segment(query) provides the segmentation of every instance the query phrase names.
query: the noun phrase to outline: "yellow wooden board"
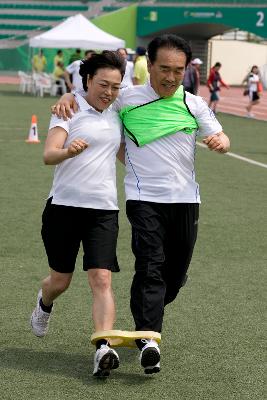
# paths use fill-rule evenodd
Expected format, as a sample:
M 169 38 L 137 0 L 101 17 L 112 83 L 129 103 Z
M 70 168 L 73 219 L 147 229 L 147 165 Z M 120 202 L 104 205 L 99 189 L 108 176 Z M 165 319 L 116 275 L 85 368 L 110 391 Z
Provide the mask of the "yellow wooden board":
M 114 347 L 128 347 L 132 348 L 136 347 L 135 340 L 144 338 L 149 339 L 153 339 L 159 344 L 161 340 L 161 334 L 157 332 L 149 331 L 133 331 L 111 330 L 107 330 L 105 331 L 99 331 L 92 334 L 91 338 L 91 342 L 94 346 L 99 339 L 105 339 L 109 341 L 110 345 Z

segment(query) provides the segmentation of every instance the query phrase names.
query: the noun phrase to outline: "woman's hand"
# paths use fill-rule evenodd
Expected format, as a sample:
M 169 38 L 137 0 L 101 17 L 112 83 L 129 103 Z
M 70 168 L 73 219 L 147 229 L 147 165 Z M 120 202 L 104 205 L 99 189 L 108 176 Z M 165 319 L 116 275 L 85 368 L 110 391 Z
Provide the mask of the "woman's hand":
M 82 153 L 89 145 L 82 139 L 75 139 L 75 140 L 71 142 L 67 149 L 67 151 L 70 159 Z

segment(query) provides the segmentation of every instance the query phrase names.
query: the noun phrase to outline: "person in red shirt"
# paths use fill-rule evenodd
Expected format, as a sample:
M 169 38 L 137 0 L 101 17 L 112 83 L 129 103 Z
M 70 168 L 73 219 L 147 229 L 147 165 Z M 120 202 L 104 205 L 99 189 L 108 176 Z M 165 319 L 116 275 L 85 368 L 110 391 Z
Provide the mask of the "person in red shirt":
M 220 62 L 216 62 L 214 66 L 211 68 L 208 80 L 207 83 L 208 88 L 209 86 L 210 93 L 210 97 L 209 106 L 214 113 L 216 113 L 216 110 L 217 104 L 219 100 L 219 96 L 220 86 L 222 86 L 228 88 L 230 87 L 223 81 L 219 72 L 219 71 L 221 67 L 222 66 Z

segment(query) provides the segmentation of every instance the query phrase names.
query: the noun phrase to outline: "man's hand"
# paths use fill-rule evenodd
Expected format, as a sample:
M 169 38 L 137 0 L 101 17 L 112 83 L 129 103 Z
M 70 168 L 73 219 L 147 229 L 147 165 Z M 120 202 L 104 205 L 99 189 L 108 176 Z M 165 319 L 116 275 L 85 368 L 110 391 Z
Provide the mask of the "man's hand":
M 89 145 L 82 139 L 75 139 L 75 140 L 71 142 L 67 149 L 68 154 L 69 158 L 72 158 L 78 155 L 84 151 Z
M 212 150 L 222 153 L 225 153 L 229 150 L 230 146 L 230 141 L 227 135 L 226 135 L 222 132 L 219 133 L 215 135 L 211 135 L 205 138 L 203 141 L 208 147 L 211 151 Z
M 72 118 L 73 113 L 74 111 L 74 113 L 78 111 L 78 106 L 75 100 L 75 99 L 74 95 L 70 93 L 65 93 L 59 100 L 55 105 L 51 106 L 51 112 L 56 115 L 60 118 L 64 118 L 62 119 L 67 120 L 68 118 Z

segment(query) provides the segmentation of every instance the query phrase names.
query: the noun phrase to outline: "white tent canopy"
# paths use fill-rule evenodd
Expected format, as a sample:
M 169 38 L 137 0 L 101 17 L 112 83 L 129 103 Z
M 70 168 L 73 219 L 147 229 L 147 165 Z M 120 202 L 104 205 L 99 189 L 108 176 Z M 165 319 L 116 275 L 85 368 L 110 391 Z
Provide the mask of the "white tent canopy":
M 29 43 L 30 47 L 47 48 L 75 48 L 101 50 L 116 50 L 117 48 L 124 47 L 126 42 L 101 30 L 92 23 L 81 14 L 76 15 L 68 18 L 63 22 L 50 30 L 34 37 L 30 39 Z

